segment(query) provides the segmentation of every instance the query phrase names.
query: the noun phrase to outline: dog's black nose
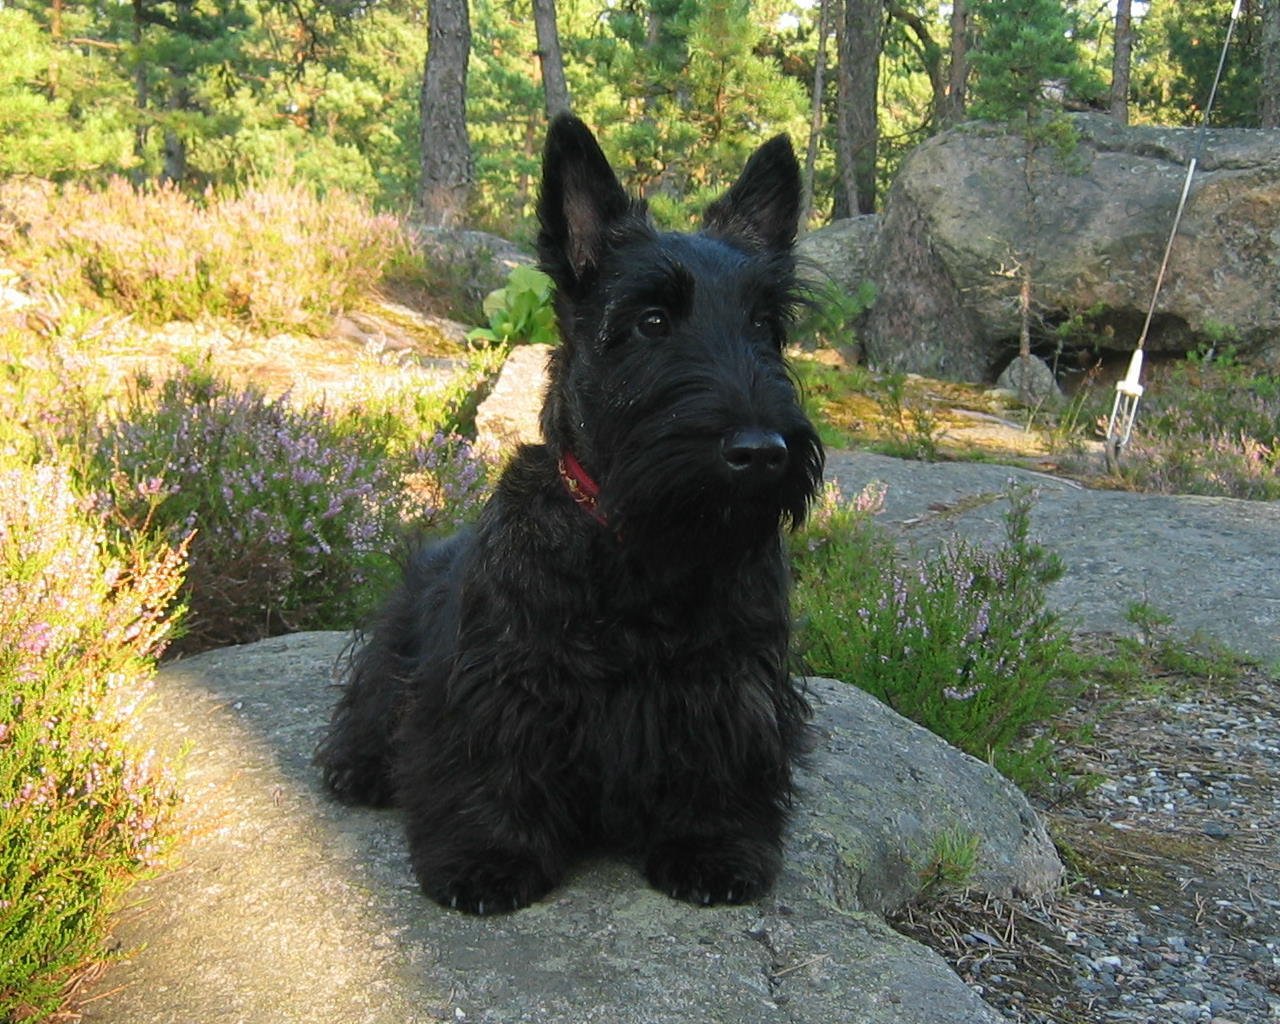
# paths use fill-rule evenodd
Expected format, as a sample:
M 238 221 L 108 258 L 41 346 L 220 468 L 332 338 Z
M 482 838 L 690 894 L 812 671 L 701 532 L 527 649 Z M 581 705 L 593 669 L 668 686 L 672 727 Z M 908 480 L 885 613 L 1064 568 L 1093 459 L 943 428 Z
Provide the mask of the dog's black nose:
M 744 428 L 731 431 L 723 437 L 721 444 L 722 457 L 732 476 L 744 482 L 757 483 L 771 482 L 781 477 L 786 468 L 788 460 L 788 450 L 784 438 L 775 432 L 757 428 Z

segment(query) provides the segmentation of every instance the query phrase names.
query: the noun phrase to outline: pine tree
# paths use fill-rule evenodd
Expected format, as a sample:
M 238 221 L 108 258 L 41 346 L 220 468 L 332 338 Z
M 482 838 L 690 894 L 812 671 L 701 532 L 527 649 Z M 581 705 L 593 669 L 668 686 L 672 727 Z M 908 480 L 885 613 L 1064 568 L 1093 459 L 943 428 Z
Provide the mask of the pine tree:
M 1195 126 L 1201 122 L 1230 21 L 1234 0 L 1206 0 L 1193 4 L 1176 3 L 1171 0 L 1152 2 L 1142 22 L 1143 47 L 1135 55 L 1133 74 L 1133 95 L 1142 109 L 1142 120 L 1165 124 Z M 1213 109 L 1214 125 L 1256 127 L 1261 104 L 1262 30 L 1258 0 L 1243 5 Z
M 883 6 L 879 0 L 845 0 L 843 31 L 841 35 L 838 75 L 838 157 L 845 204 L 851 213 L 868 214 L 875 211 L 878 137 L 879 60 L 882 36 Z
M 1113 62 L 1110 95 L 1110 111 L 1113 118 L 1123 125 L 1129 122 L 1129 95 L 1131 60 L 1134 39 L 1132 19 L 1131 0 L 1118 0 L 1116 6 Z
M 23 174 L 55 179 L 92 176 L 125 170 L 131 163 L 130 97 L 126 78 L 98 75 L 101 55 L 83 52 L 60 41 L 33 13 L 10 7 L 0 8 L 0 113 L 0 175 Z M 79 11 L 67 13 L 78 18 Z
M 978 27 L 978 44 L 969 57 L 974 76 L 971 86 L 971 113 L 981 118 L 999 121 L 1033 121 L 1051 105 L 1046 99 L 1046 86 L 1068 87 L 1080 76 L 1080 70 L 1075 49 L 1070 37 L 1072 26 L 1061 0 L 971 0 L 970 9 Z
M 979 27 L 978 43 L 970 58 L 974 73 L 972 113 L 980 117 L 1007 123 L 1023 139 L 1024 228 L 1010 255 L 1018 282 L 1018 305 L 1020 317 L 1019 356 L 1025 364 L 1030 358 L 1035 313 L 1034 296 L 1038 250 L 1044 242 L 1037 202 L 1041 178 L 1047 170 L 1044 158 L 1046 151 L 1059 158 L 1074 147 L 1074 131 L 1062 116 L 1060 104 L 1048 98 L 1047 86 L 1054 85 L 1063 90 L 1082 75 L 1070 36 L 1071 24 L 1060 0 L 976 0 L 970 6 Z M 1032 378 L 1024 371 L 1019 378 L 1025 387 Z

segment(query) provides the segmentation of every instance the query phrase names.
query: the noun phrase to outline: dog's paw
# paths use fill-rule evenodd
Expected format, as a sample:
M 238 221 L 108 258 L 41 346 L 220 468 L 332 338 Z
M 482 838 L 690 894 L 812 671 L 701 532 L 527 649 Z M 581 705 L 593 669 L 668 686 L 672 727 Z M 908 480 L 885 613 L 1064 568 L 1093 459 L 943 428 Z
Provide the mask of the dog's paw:
M 322 782 L 329 793 L 336 799 L 344 804 L 378 807 L 390 806 L 393 802 L 394 794 L 389 772 L 383 761 L 371 758 L 344 760 L 328 760 L 318 757 L 317 762 L 321 769 Z
M 527 906 L 547 893 L 556 882 L 534 859 L 517 854 L 504 855 L 493 850 L 475 855 L 446 869 L 436 868 L 426 875 L 419 871 L 419 878 L 426 894 L 443 906 L 472 914 L 485 915 L 511 912 Z
M 670 841 L 659 844 L 650 851 L 646 864 L 646 876 L 653 887 L 675 898 L 702 905 L 743 903 L 763 895 L 770 887 L 777 870 L 778 856 L 772 845 L 735 838 L 715 841 Z

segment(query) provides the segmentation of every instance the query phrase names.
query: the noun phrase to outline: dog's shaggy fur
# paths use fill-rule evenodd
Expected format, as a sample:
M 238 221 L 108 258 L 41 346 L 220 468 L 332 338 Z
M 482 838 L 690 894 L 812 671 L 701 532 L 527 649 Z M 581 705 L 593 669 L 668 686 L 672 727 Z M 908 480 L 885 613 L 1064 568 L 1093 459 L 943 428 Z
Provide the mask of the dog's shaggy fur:
M 474 527 L 416 553 L 399 588 L 351 662 L 350 678 L 316 758 L 330 790 L 343 801 L 403 807 L 414 870 L 427 894 L 446 905 L 481 914 L 523 907 L 558 884 L 575 855 L 600 847 L 639 854 L 651 884 L 673 896 L 701 903 L 740 902 L 766 891 L 778 871 L 791 774 L 809 712 L 789 673 L 789 582 L 779 527 L 801 522 L 820 482 L 824 452 L 799 403 L 781 351 L 796 298 L 792 245 L 798 222 L 799 176 L 791 145 L 781 136 L 760 147 L 730 190 L 706 211 L 703 230 L 693 235 L 655 231 L 642 203 L 627 198 L 591 133 L 576 118 L 560 117 L 549 130 L 539 208 L 541 264 L 554 280 L 563 343 L 553 356 L 541 424 L 547 443 L 520 448 Z

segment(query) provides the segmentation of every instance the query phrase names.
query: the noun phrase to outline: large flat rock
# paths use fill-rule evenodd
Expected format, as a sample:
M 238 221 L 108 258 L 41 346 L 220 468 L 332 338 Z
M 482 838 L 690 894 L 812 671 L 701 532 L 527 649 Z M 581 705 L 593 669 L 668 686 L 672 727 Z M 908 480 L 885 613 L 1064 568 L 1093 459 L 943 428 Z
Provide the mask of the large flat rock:
M 1199 631 L 1236 651 L 1280 665 L 1280 503 L 1213 497 L 1144 494 L 1086 489 L 1071 481 L 1006 466 L 965 462 L 922 463 L 859 452 L 832 452 L 825 473 L 851 495 L 875 478 L 887 484 L 886 506 L 879 520 L 901 536 L 926 545 L 954 533 L 983 544 L 1001 541 L 1008 504 L 1002 497 L 1013 483 L 1033 488 L 1036 495 L 1031 517 L 1032 537 L 1061 554 L 1066 576 L 1050 589 L 1050 602 L 1076 628 L 1090 631 L 1127 632 L 1126 611 L 1132 602 L 1144 601 L 1172 618 L 1175 631 L 1188 634 Z
M 981 884 L 998 891 L 1045 891 L 1056 883 L 1061 868 L 1040 824 L 1018 792 L 991 771 L 842 683 L 812 681 L 820 740 L 806 771 L 784 875 L 772 896 L 755 905 L 705 909 L 678 903 L 650 889 L 634 865 L 614 860 L 586 861 L 549 899 L 511 916 L 479 919 L 443 910 L 422 897 L 412 879 L 397 814 L 336 806 L 323 795 L 308 760 L 335 694 L 327 684 L 346 636 L 313 632 L 215 651 L 164 668 L 143 723 L 165 750 L 186 747 L 181 839 L 174 868 L 137 889 L 115 932 L 130 956 L 110 971 L 97 997 L 84 1006 L 85 1020 L 105 1024 L 363 1021 L 610 1022 L 882 1022 L 886 1024 L 978 1024 L 999 1019 L 933 953 L 890 930 L 871 910 L 898 904 L 918 886 L 914 869 L 940 828 L 965 828 L 983 835 Z

